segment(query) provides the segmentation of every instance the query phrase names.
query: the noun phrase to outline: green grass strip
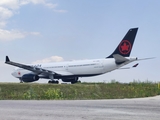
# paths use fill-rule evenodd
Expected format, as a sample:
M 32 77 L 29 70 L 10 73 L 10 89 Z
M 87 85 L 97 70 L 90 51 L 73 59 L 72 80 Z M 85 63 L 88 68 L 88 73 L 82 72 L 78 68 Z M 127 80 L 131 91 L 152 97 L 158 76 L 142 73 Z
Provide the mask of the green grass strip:
M 144 83 L 144 82 L 123 83 L 114 82 L 112 83 L 92 83 L 72 84 L 57 84 L 59 85 L 52 84 L 48 84 L 22 83 L 23 84 L 17 83 L 0 83 L 0 100 L 79 100 L 98 99 L 116 99 L 133 98 L 137 98 L 153 96 L 160 95 L 160 88 L 158 87 L 158 83 L 152 83 L 148 82 Z

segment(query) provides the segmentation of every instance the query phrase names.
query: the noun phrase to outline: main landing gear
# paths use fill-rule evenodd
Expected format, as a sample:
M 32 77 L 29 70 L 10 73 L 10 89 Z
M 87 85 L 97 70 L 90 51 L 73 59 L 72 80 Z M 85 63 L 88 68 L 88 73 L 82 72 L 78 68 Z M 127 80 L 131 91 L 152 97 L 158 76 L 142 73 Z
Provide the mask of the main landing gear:
M 59 81 L 51 80 L 49 80 L 48 83 L 55 84 L 59 84 Z
M 49 74 L 49 78 L 52 79 L 48 81 L 48 83 L 55 84 L 59 84 L 59 81 L 55 81 L 54 78 L 55 77 L 51 74 L 50 76 Z

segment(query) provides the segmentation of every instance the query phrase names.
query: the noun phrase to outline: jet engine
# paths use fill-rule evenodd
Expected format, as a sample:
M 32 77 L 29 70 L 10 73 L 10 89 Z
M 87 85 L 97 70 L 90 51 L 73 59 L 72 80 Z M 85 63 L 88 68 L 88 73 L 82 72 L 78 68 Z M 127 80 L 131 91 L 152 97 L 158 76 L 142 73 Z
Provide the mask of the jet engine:
M 30 74 L 26 74 L 22 76 L 21 80 L 24 82 L 33 82 L 39 80 L 39 76 L 38 75 Z

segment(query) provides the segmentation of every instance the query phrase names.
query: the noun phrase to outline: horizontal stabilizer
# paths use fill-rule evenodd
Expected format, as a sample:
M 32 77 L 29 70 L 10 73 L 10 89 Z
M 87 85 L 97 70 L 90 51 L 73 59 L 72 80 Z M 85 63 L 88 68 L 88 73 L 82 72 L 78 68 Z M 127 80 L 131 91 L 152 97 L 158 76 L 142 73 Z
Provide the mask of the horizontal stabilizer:
M 138 63 L 134 65 L 131 67 L 136 67 L 140 64 Z
M 113 56 L 115 60 L 116 64 L 121 64 L 127 61 L 128 61 L 128 59 L 118 54 L 114 54 Z
M 143 60 L 153 59 L 157 57 L 149 57 L 151 58 L 147 58 L 137 59 L 138 61 Z
M 136 64 L 131 67 L 127 67 L 119 68 L 120 69 L 129 69 L 137 67 L 139 64 L 138 62 L 137 64 Z

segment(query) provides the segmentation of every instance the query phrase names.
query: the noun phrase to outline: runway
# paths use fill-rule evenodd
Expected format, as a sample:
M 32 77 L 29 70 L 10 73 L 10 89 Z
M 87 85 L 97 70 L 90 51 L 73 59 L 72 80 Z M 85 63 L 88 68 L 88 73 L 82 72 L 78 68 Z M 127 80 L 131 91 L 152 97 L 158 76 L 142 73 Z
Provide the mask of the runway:
M 135 99 L 127 99 L 105 100 L 48 100 L 44 101 L 38 100 L 40 101 L 34 100 L 1 100 L 0 103 L 0 119 L 3 120 L 159 120 L 160 118 L 160 96 L 156 96 L 156 97 L 143 98 Z

